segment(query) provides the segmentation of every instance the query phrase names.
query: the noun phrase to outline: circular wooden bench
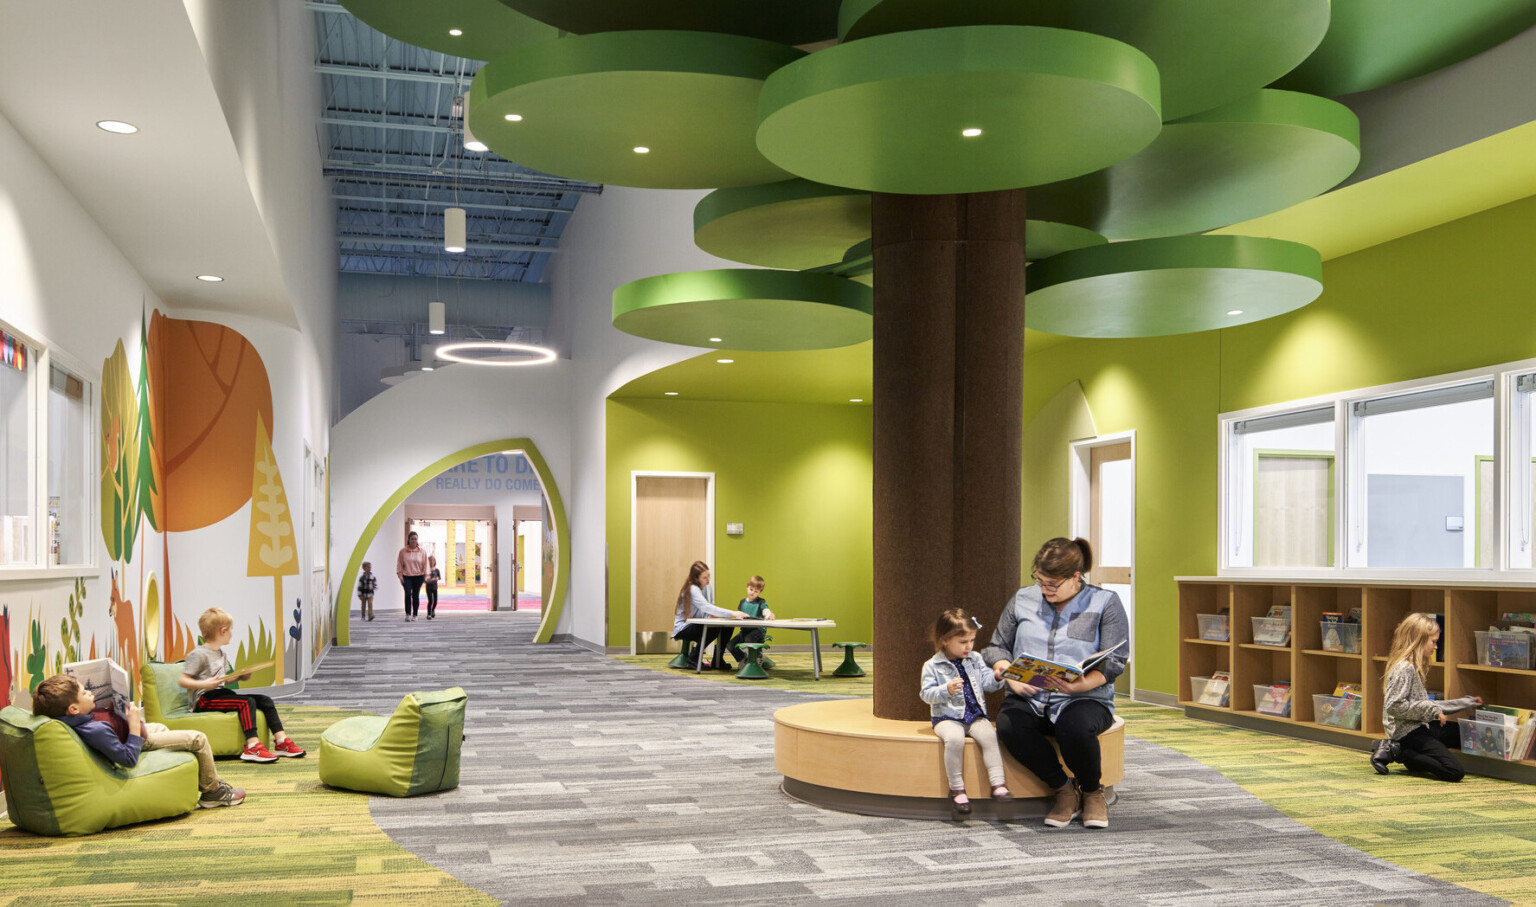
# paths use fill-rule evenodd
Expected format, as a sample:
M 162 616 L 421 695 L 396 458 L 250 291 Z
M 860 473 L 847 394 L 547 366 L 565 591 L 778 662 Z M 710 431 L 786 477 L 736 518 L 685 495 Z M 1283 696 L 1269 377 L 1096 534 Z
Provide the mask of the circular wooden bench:
M 775 769 L 784 776 L 783 791 L 797 799 L 830 808 L 870 815 L 946 819 L 951 817 L 942 746 L 929 721 L 901 721 L 874 717 L 872 699 L 850 699 L 808 703 L 782 708 L 775 713 Z M 1050 804 L 1044 799 L 1051 793 L 1033 773 L 1024 769 L 1003 749 L 1006 784 L 1018 800 L 1011 804 L 994 804 L 980 752 L 974 741 L 967 738 L 964 767 L 967 792 L 976 818 L 1021 818 L 1044 815 Z M 1103 782 L 1111 803 L 1115 798 L 1112 786 L 1121 782 L 1124 775 L 1124 720 L 1117 715 L 1112 726 L 1100 736 Z

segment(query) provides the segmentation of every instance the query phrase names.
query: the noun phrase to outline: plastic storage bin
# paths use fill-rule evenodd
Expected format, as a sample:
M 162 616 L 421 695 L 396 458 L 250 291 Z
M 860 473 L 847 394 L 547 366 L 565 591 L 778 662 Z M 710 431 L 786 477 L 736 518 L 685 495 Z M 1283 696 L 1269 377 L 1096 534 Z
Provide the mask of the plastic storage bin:
M 1199 638 L 1203 640 L 1229 642 L 1230 636 L 1229 615 L 1223 614 L 1196 614 L 1199 628 Z
M 1280 647 L 1285 647 L 1289 645 L 1290 628 L 1288 618 L 1252 617 L 1253 639 L 1256 644 Z
M 1478 664 L 1482 665 L 1529 670 L 1533 668 L 1531 644 L 1532 638 L 1530 634 L 1502 631 L 1475 631 Z
M 1273 685 L 1253 684 L 1255 708 L 1258 713 L 1282 717 L 1289 717 L 1291 711 L 1290 692 L 1289 686 L 1282 687 Z
M 1230 706 L 1230 680 L 1199 676 L 1191 676 L 1191 696 L 1193 702 L 1202 705 L 1225 708 Z
M 1339 697 L 1323 694 L 1313 694 L 1315 723 L 1328 726 L 1359 730 L 1361 722 L 1364 700 L 1360 697 Z
M 1321 648 L 1326 651 L 1340 652 L 1348 654 L 1359 654 L 1361 624 L 1321 621 Z
M 1461 749 L 1463 753 L 1504 760 L 1510 759 L 1519 729 L 1515 726 L 1464 718 L 1459 720 L 1461 731 Z

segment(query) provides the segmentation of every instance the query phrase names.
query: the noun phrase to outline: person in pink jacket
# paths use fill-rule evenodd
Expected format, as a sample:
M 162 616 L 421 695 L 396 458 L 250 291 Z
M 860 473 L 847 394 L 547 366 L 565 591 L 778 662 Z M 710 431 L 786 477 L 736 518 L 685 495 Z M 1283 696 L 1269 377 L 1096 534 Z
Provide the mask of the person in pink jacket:
M 426 551 L 419 547 L 418 534 L 413 531 L 408 533 L 406 546 L 400 550 L 397 556 L 396 574 L 405 589 L 405 621 L 415 621 L 420 607 L 420 593 L 429 569 L 429 557 Z

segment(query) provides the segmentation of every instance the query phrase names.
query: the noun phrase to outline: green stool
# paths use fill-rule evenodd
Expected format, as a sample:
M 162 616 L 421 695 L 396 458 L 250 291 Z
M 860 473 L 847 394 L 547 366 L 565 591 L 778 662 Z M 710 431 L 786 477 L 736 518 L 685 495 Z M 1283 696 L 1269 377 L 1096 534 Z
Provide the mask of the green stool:
M 865 672 L 856 662 L 854 658 L 854 648 L 868 647 L 864 642 L 837 642 L 832 645 L 845 648 L 845 656 L 843 661 L 833 673 L 834 676 L 843 677 L 860 677 L 865 676 Z
M 740 643 L 739 647 L 747 652 L 747 658 L 740 666 L 735 675 L 736 677 L 744 679 L 765 679 L 770 676 L 763 668 L 761 661 L 761 650 L 766 647 L 766 643 Z
M 762 653 L 761 660 L 763 667 L 770 670 L 776 667 L 776 663 L 766 655 L 766 648 L 771 648 L 771 646 L 765 646 L 765 651 Z M 772 643 L 773 636 L 764 634 L 765 643 Z
M 690 654 L 695 644 L 694 640 L 681 640 L 682 644 L 681 649 L 677 656 L 667 663 L 667 667 L 690 669 L 694 667 L 694 662 L 693 658 Z

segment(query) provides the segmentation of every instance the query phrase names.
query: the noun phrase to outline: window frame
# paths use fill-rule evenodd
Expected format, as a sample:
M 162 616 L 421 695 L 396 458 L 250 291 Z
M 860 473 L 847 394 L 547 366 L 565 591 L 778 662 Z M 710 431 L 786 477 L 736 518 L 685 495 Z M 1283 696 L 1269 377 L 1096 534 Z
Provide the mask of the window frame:
M 1536 566 L 1512 567 L 1511 510 L 1514 506 L 1530 507 L 1532 502 L 1514 500 L 1522 487 L 1509 464 L 1519 462 L 1520 451 L 1536 447 L 1536 440 L 1515 438 L 1512 428 L 1518 381 L 1522 375 L 1536 375 L 1536 358 L 1226 412 L 1218 415 L 1218 577 L 1333 581 L 1383 579 L 1472 582 L 1536 581 Z M 1418 568 L 1349 566 L 1349 550 L 1356 531 L 1364 531 L 1364 482 L 1359 474 L 1361 418 L 1355 414 L 1355 404 L 1370 400 L 1472 384 L 1482 381 L 1492 381 L 1493 419 L 1493 519 L 1496 552 L 1490 567 Z M 1233 427 L 1236 423 L 1331 407 L 1334 411 L 1335 481 L 1331 526 L 1333 567 L 1266 567 L 1234 565 L 1235 512 L 1232 497 L 1235 469 L 1252 480 L 1251 464 L 1234 463 Z M 1536 391 L 1531 391 L 1524 427 L 1528 435 L 1536 418 Z M 1476 525 L 1476 514 L 1467 520 L 1469 531 Z M 1528 480 L 1525 487 L 1536 485 L 1536 480 Z
M 34 560 L 26 564 L 0 565 L 0 581 L 46 580 L 91 577 L 99 575 L 99 524 L 100 502 L 92 492 L 99 474 L 100 442 L 100 374 L 75 357 L 57 348 L 39 335 L 17 329 L 8 322 L 0 321 L 0 328 L 27 344 L 30 358 L 28 400 L 31 417 L 30 463 L 33 515 L 32 539 Z M 90 399 L 86 414 L 87 436 L 85 496 L 86 563 L 55 565 L 50 563 L 47 519 L 49 456 L 49 392 L 51 371 L 54 365 L 70 373 L 85 383 Z

